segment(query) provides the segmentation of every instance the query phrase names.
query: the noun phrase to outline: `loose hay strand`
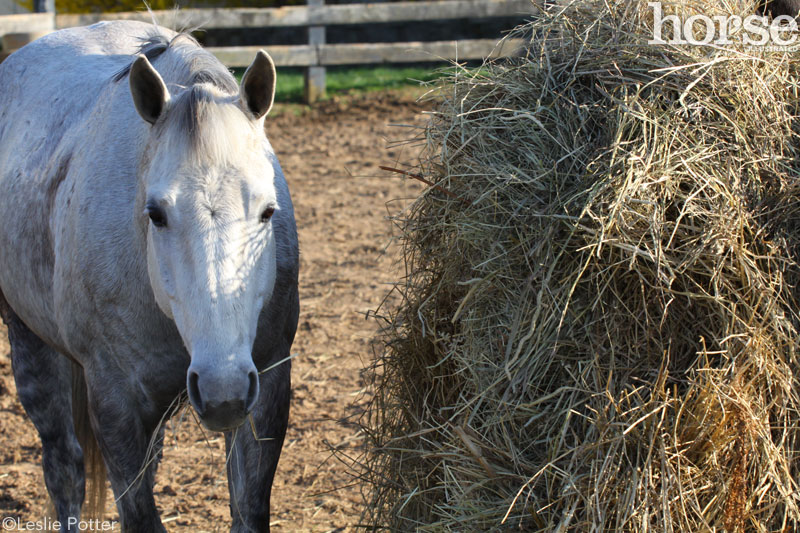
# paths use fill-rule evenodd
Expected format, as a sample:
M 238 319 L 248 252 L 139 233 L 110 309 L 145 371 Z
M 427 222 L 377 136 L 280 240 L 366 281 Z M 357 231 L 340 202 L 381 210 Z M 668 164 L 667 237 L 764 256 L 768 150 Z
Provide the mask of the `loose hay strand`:
M 506 529 L 533 531 L 788 531 L 800 527 L 798 492 L 800 405 L 797 385 L 799 216 L 798 70 L 790 52 L 751 48 L 651 45 L 653 13 L 645 0 L 587 1 L 547 8 L 513 34 L 530 38 L 523 59 L 487 63 L 475 72 L 459 70 L 439 88 L 443 100 L 425 130 L 426 144 L 412 173 L 433 184 L 396 221 L 407 275 L 396 287 L 403 303 L 386 318 L 385 345 L 372 366 L 375 396 L 361 423 L 370 446 L 360 475 L 368 481 L 366 528 L 402 531 L 482 531 Z M 664 13 L 751 14 L 754 2 L 663 2 Z

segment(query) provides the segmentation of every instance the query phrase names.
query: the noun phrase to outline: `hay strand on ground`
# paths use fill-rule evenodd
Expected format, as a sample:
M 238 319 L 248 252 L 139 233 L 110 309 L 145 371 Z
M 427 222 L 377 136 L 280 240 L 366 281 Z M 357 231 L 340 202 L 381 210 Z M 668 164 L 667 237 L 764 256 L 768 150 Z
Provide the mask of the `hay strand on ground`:
M 788 531 L 799 527 L 798 464 L 800 413 L 797 379 L 799 210 L 798 71 L 793 53 L 733 45 L 723 48 L 647 44 L 652 37 L 653 10 L 642 0 L 586 1 L 545 10 L 513 36 L 527 35 L 531 45 L 522 59 L 457 72 L 439 87 L 444 100 L 426 128 L 426 146 L 413 172 L 433 183 L 398 221 L 406 275 L 396 288 L 404 300 L 392 316 L 373 370 L 375 397 L 362 423 L 371 447 L 364 464 L 370 491 L 366 527 L 408 531 L 485 531 L 503 529 L 534 531 Z M 731 2 L 663 2 L 665 12 L 750 15 L 753 3 Z

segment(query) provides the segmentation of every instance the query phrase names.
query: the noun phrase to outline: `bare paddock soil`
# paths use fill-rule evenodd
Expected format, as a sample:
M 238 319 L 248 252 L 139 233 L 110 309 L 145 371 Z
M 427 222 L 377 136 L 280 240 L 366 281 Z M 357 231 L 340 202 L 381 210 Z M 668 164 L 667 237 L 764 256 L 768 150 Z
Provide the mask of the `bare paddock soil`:
M 391 237 L 391 225 L 386 216 L 401 209 L 419 190 L 417 184 L 379 170 L 378 165 L 392 165 L 413 156 L 410 149 L 392 144 L 414 133 L 389 124 L 419 125 L 425 120 L 422 107 L 409 95 L 383 93 L 364 97 L 328 102 L 297 117 L 289 110 L 268 119 L 268 133 L 283 166 L 294 197 L 301 247 L 300 297 L 301 315 L 293 352 L 297 353 L 292 372 L 293 394 L 290 424 L 273 490 L 272 525 L 275 531 L 332 532 L 351 531 L 358 521 L 361 510 L 360 490 L 342 463 L 331 455 L 331 447 L 351 456 L 358 453 L 361 440 L 352 421 L 364 407 L 362 370 L 371 357 L 371 344 L 378 323 L 365 315 L 380 305 L 398 271 L 391 254 L 383 252 Z M 195 532 L 227 531 L 230 523 L 224 463 L 224 442 L 221 435 L 202 431 L 188 410 L 169 424 L 155 491 L 157 503 L 168 531 Z M 16 397 L 5 330 L 0 325 L 0 517 L 18 517 L 24 520 L 42 520 L 48 502 L 40 466 L 41 456 L 39 440 Z M 117 518 L 109 491 L 108 520 Z

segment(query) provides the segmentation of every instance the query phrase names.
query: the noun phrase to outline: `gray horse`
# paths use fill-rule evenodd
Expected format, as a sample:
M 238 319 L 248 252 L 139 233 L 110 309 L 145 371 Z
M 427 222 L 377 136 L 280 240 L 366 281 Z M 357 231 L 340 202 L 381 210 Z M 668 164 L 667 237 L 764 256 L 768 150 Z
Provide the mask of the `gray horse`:
M 298 249 L 292 204 L 282 171 L 264 132 L 264 118 L 273 104 L 276 71 L 268 55 L 260 51 L 238 85 L 228 70 L 189 36 L 144 23 L 119 21 L 55 32 L 17 51 L 0 66 L 0 311 L 9 331 L 12 363 L 19 397 L 42 438 L 44 479 L 63 527 L 73 525 L 81 512 L 86 479 L 105 474 L 102 468 L 91 468 L 92 446 L 98 447 L 115 495 L 123 530 L 137 532 L 164 531 L 154 503 L 153 485 L 164 420 L 173 413 L 184 391 L 202 423 L 211 430 L 225 431 L 232 531 L 268 531 L 271 486 L 287 425 L 290 388 L 289 354 L 298 319 Z M 88 418 L 91 438 L 81 439 L 81 421 Z

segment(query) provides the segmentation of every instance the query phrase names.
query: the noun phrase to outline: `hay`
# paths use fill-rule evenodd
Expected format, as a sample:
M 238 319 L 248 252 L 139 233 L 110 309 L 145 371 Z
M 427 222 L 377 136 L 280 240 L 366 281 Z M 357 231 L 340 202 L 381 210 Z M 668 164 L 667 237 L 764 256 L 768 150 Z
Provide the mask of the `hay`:
M 800 526 L 799 483 L 798 306 L 794 293 L 800 272 L 797 68 L 792 52 L 650 44 L 652 13 L 645 0 L 587 1 L 542 12 L 512 36 L 528 35 L 531 45 L 522 61 L 489 63 L 477 72 L 459 71 L 440 87 L 444 100 L 425 131 L 427 141 L 415 171 L 438 186 L 427 189 L 398 221 L 407 276 L 396 286 L 404 302 L 389 318 L 385 346 L 373 367 L 375 397 L 363 421 L 370 449 L 363 463 L 370 491 L 365 527 L 412 531 L 789 531 Z M 681 2 L 683 12 L 752 14 L 753 4 Z

